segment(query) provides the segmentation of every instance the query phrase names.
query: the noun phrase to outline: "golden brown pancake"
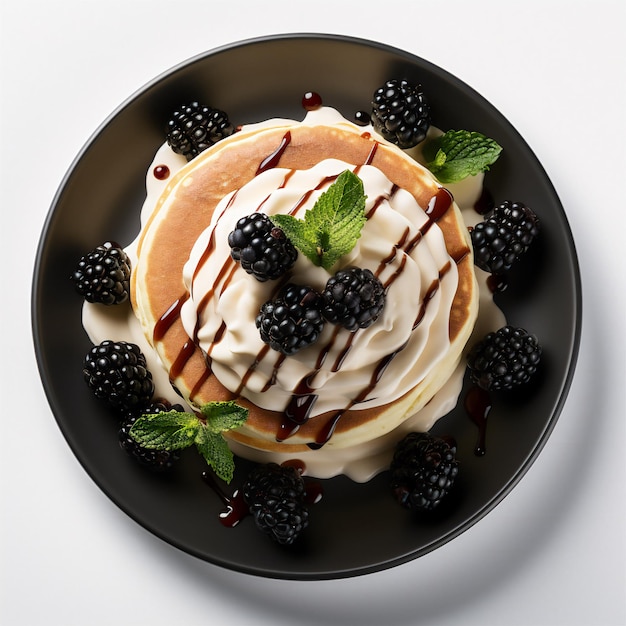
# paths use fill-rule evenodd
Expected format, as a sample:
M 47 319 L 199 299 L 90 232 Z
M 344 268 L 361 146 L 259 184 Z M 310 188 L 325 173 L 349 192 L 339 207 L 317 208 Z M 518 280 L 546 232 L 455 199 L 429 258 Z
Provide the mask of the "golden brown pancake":
M 139 261 L 133 270 L 132 285 L 133 306 L 148 338 L 169 370 L 172 383 L 191 404 L 198 407 L 207 402 L 233 399 L 250 410 L 245 426 L 227 434 L 238 442 L 260 449 L 296 452 L 325 444 L 339 447 L 371 439 L 391 430 L 425 404 L 447 380 L 457 365 L 476 318 L 478 292 L 475 280 L 473 260 L 467 230 L 450 195 L 440 187 L 428 172 L 393 146 L 377 141 L 368 133 L 360 133 L 337 126 L 294 124 L 240 132 L 205 151 L 174 176 L 160 199 L 140 238 L 138 252 Z M 431 206 L 431 218 L 443 232 L 448 253 L 458 267 L 458 285 L 450 314 L 449 332 L 450 352 L 414 389 L 390 403 L 367 409 L 344 406 L 297 424 L 282 412 L 263 409 L 223 386 L 211 370 L 210 360 L 185 332 L 179 315 L 180 307 L 187 295 L 183 281 L 183 268 L 198 237 L 210 223 L 215 207 L 229 193 L 242 187 L 256 176 L 260 168 L 275 167 L 304 170 L 330 157 L 357 166 L 369 164 L 381 170 L 391 182 L 412 194 L 421 207 Z

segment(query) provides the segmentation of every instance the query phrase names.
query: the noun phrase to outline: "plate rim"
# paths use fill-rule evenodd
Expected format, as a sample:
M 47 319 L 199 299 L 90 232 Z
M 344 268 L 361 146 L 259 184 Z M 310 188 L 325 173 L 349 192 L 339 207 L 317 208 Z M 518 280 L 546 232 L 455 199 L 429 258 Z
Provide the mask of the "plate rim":
M 261 577 L 298 580 L 323 580 L 353 577 L 381 571 L 416 559 L 443 546 L 465 532 L 494 509 L 519 483 L 544 448 L 558 421 L 568 396 L 575 373 L 581 342 L 583 306 L 582 284 L 579 260 L 570 223 L 559 196 L 543 165 L 527 142 L 500 111 L 471 86 L 445 69 L 418 55 L 385 43 L 364 38 L 337 34 L 295 32 L 273 34 L 248 38 L 221 45 L 194 55 L 170 67 L 134 91 L 106 117 L 90 135 L 69 165 L 54 195 L 47 212 L 36 249 L 31 288 L 31 327 L 39 376 L 49 405 L 59 429 L 82 468 L 101 491 L 119 508 L 137 524 L 162 540 L 186 553 L 230 570 Z M 50 234 L 59 203 L 74 172 L 87 152 L 114 119 L 139 96 L 184 68 L 214 56 L 244 47 L 289 40 L 333 41 L 372 48 L 402 57 L 412 64 L 425 67 L 471 94 L 515 136 L 533 160 L 556 203 L 567 243 L 573 281 L 574 321 L 569 348 L 570 356 L 567 369 L 562 375 L 562 384 L 555 398 L 554 408 L 534 446 L 505 485 L 490 498 L 472 515 L 447 533 L 421 548 L 366 566 L 308 574 L 304 571 L 285 572 L 233 564 L 218 558 L 212 559 L 160 531 L 156 525 L 140 519 L 138 515 L 120 502 L 87 465 L 62 420 L 62 407 L 56 402 L 43 348 L 43 329 L 39 308 L 42 288 L 41 275 Z

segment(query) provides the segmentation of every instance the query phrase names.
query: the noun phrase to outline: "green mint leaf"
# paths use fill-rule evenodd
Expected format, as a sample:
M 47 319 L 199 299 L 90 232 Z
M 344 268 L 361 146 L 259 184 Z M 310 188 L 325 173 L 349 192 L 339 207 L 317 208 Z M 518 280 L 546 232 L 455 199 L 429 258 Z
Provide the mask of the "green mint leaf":
M 366 221 L 365 212 L 365 197 L 362 180 L 348 169 L 339 175 L 335 181 L 318 199 L 313 207 L 306 212 L 303 220 L 287 215 L 271 215 L 271 220 L 284 231 L 286 235 L 299 250 L 316 265 L 329 271 L 339 258 L 352 250 L 361 234 L 362 229 Z
M 316 234 L 309 231 L 304 221 L 290 215 L 277 214 L 270 217 L 271 221 L 281 228 L 287 237 L 297 249 L 314 263 L 320 265 L 318 253 L 317 238 Z
M 210 431 L 208 427 L 204 427 L 198 434 L 196 444 L 199 451 L 218 477 L 227 483 L 230 483 L 233 477 L 235 467 L 233 454 L 223 436 L 220 434 Z
M 233 401 L 208 402 L 201 407 L 202 418 L 192 413 L 172 411 L 154 414 L 147 414 L 138 418 L 130 429 L 130 436 L 139 444 L 150 449 L 168 450 L 183 449 L 194 444 L 218 477 L 229 483 L 234 473 L 234 457 L 222 433 L 242 426 L 248 418 L 248 409 L 239 406 Z
M 456 131 L 451 130 L 428 143 L 424 150 L 425 157 L 429 161 L 426 165 L 441 183 L 452 183 L 487 170 L 498 158 L 502 149 L 498 143 L 480 133 L 462 130 Z
M 249 411 L 238 405 L 233 401 L 224 401 L 220 402 L 210 402 L 205 404 L 201 407 L 201 411 L 206 420 L 206 426 L 213 433 L 218 434 L 224 431 L 235 429 L 243 425 L 247 419 Z
M 147 414 L 138 418 L 131 428 L 130 434 L 133 439 L 146 448 L 171 450 L 187 448 L 193 444 L 201 427 L 201 422 L 198 417 L 191 413 L 172 411 L 154 414 Z

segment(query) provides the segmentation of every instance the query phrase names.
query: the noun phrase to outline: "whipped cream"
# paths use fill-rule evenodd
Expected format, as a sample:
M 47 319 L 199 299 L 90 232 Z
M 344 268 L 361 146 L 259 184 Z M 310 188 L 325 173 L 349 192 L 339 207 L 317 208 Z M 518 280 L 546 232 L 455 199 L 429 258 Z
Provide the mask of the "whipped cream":
M 357 169 L 367 197 L 365 212 L 368 218 L 355 247 L 332 270 L 355 265 L 373 272 L 387 289 L 386 304 L 382 316 L 370 327 L 352 333 L 327 323 L 316 344 L 287 358 L 274 351 L 267 352 L 255 324 L 256 315 L 275 287 L 269 283 L 261 283 L 242 271 L 235 271 L 227 240 L 238 219 L 258 209 L 269 215 L 289 212 L 301 218 L 340 173 L 355 166 L 334 159 L 323 161 L 308 170 L 271 169 L 257 176 L 242 188 L 226 196 L 215 210 L 212 222 L 197 240 L 183 273 L 185 286 L 190 296 L 181 309 L 181 319 L 188 336 L 195 338 L 205 353 L 210 353 L 213 373 L 225 387 L 263 408 L 283 412 L 300 382 L 305 378 L 310 389 L 323 389 L 309 413 L 310 417 L 348 406 L 370 382 L 379 363 L 392 353 L 397 353 L 374 388 L 363 401 L 352 407 L 357 410 L 388 404 L 411 390 L 447 355 L 450 345 L 448 334 L 451 306 L 458 286 L 456 262 L 448 254 L 442 232 L 408 192 L 395 187 L 380 170 L 367 164 Z M 314 265 L 300 253 L 289 281 L 310 286 L 321 292 L 330 276 L 327 271 Z M 437 287 L 432 297 L 425 296 L 433 284 Z

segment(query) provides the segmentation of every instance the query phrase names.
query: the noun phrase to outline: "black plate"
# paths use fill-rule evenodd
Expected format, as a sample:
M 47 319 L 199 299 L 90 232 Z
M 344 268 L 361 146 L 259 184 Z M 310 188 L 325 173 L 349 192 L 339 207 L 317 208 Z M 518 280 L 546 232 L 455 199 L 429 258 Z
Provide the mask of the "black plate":
M 547 176 L 529 147 L 502 115 L 472 89 L 443 70 L 409 53 L 367 41 L 337 36 L 289 35 L 247 41 L 203 54 L 162 75 L 133 96 L 106 121 L 81 152 L 60 187 L 43 230 L 36 263 L 33 290 L 34 340 L 42 379 L 54 414 L 73 452 L 96 483 L 121 509 L 155 535 L 191 554 L 224 567 L 270 577 L 318 579 L 359 575 L 390 567 L 428 553 L 461 533 L 492 509 L 522 477 L 544 445 L 558 417 L 570 385 L 579 344 L 581 301 L 579 274 L 572 237 L 561 204 Z M 343 478 L 324 481 L 324 498 L 312 508 L 310 526 L 297 549 L 282 549 L 258 533 L 249 518 L 233 529 L 222 527 L 217 516 L 223 505 L 200 477 L 204 466 L 198 454 L 189 453 L 171 477 L 157 477 L 137 466 L 118 448 L 116 420 L 95 402 L 82 380 L 81 361 L 91 346 L 80 325 L 81 300 L 67 279 L 81 254 L 110 238 L 126 245 L 137 232 L 147 167 L 164 138 L 163 128 L 171 110 L 180 103 L 196 99 L 227 111 L 236 125 L 276 116 L 302 119 L 301 96 L 308 91 L 320 92 L 326 104 L 336 107 L 349 119 L 357 110 L 368 109 L 373 90 L 390 77 L 404 77 L 422 83 L 430 99 L 435 126 L 480 131 L 497 140 L 505 150 L 488 175 L 487 185 L 496 200 L 512 199 L 527 202 L 541 217 L 543 229 L 540 239 L 511 275 L 509 289 L 497 299 L 510 321 L 538 335 L 544 349 L 543 367 L 532 385 L 523 392 L 497 396 L 489 419 L 486 456 L 475 456 L 477 429 L 460 408 L 439 422 L 434 431 L 455 436 L 462 470 L 455 493 L 445 509 L 429 520 L 411 516 L 392 501 L 384 474 L 362 486 Z M 239 462 L 233 485 L 240 484 L 246 464 Z

